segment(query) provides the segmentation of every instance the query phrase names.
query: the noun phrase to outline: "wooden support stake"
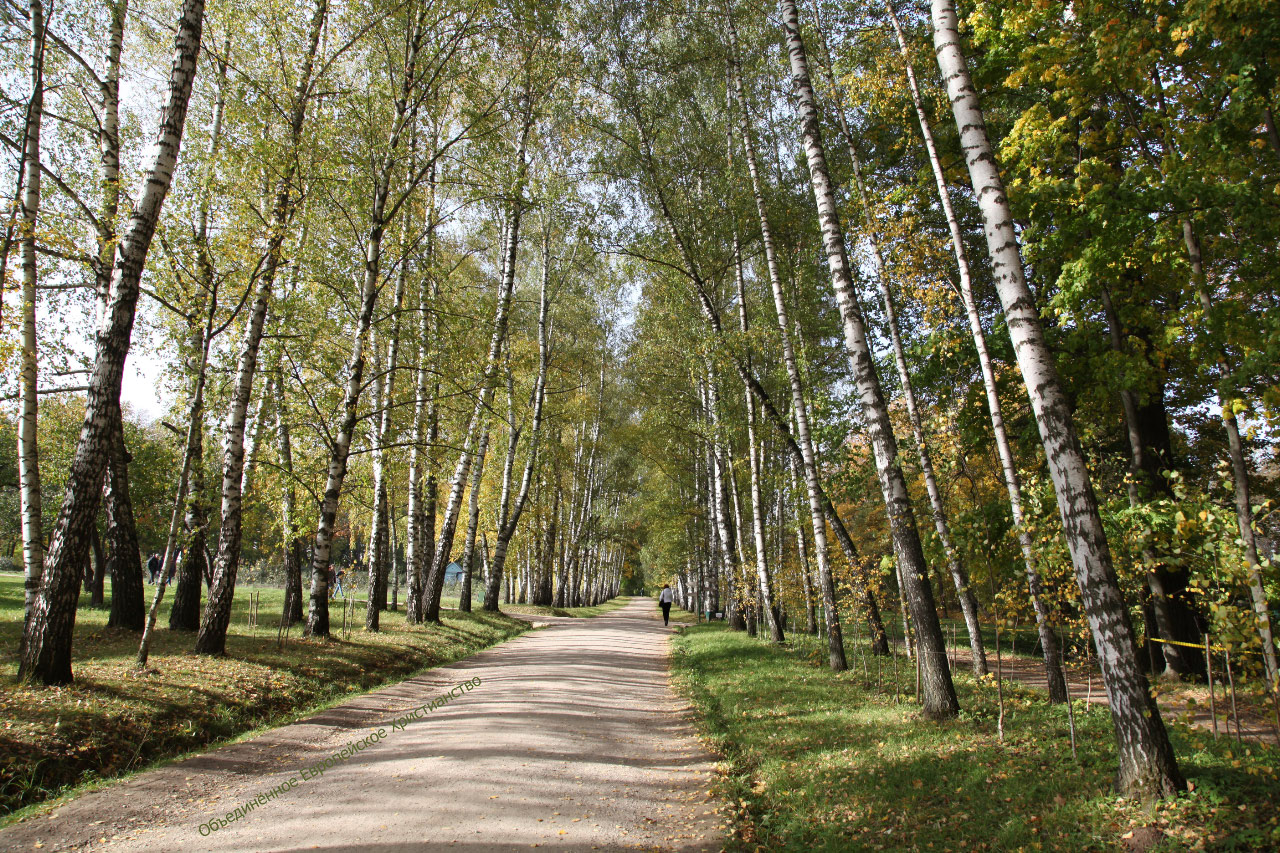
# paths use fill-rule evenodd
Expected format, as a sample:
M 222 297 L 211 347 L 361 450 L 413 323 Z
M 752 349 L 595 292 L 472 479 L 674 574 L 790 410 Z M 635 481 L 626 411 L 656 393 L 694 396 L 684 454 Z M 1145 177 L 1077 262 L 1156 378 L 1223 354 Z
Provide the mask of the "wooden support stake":
M 1235 724 L 1237 744 L 1241 744 L 1241 730 L 1237 707 L 1236 696 L 1232 669 L 1230 661 L 1230 653 L 1228 648 L 1224 653 L 1225 661 L 1225 665 L 1230 693 L 1230 702 L 1232 718 Z
M 920 656 L 917 651 L 915 658 L 915 699 L 918 705 L 921 700 L 921 669 Z
M 1215 740 L 1218 738 L 1218 721 L 1216 713 L 1216 701 L 1212 665 L 1212 658 L 1209 634 L 1204 634 L 1205 648 L 1206 671 L 1209 690 L 1210 705 L 1213 735 Z
M 896 638 L 892 648 L 895 666 L 894 669 L 894 703 L 897 704 L 899 700 L 898 696 L 899 688 L 899 665 L 898 656 L 896 652 Z
M 1000 645 L 1000 630 L 999 617 L 997 612 L 995 621 L 996 641 L 997 675 L 996 682 L 997 688 L 998 708 L 997 731 L 999 740 L 1003 743 L 1004 737 L 1004 712 L 1002 682 L 1002 659 Z
M 1059 666 L 1064 672 L 1064 682 L 1067 693 L 1067 706 L 1070 738 L 1073 760 L 1078 760 L 1076 738 L 1076 732 L 1073 705 L 1073 701 L 1071 695 L 1069 678 L 1067 678 L 1063 661 L 1062 653 L 1059 651 Z
M 1088 639 L 1086 647 L 1086 665 L 1087 681 L 1086 704 L 1086 712 L 1091 705 L 1092 683 L 1092 653 L 1093 647 L 1091 639 Z

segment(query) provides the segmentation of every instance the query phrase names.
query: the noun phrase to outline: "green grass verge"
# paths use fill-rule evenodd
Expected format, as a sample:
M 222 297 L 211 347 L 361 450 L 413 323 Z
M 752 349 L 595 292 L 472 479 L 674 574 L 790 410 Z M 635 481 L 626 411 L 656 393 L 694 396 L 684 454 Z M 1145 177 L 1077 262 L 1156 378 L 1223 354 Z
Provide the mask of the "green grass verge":
M 537 605 L 504 604 L 499 607 L 505 613 L 512 613 L 525 615 L 588 618 L 604 614 L 621 608 L 630 603 L 632 597 L 620 596 L 594 606 L 561 608 Z
M 694 625 L 700 622 L 698 614 L 682 609 L 677 605 L 672 608 L 670 615 L 670 622 L 674 625 Z
M 528 630 L 528 623 L 498 613 L 444 611 L 440 625 L 406 626 L 403 611 L 383 613 L 379 634 L 363 631 L 363 605 L 348 638 L 323 641 L 298 638 L 299 625 L 282 647 L 277 647 L 277 630 L 284 597 L 281 589 L 240 587 L 236 592 L 225 658 L 193 655 L 194 635 L 167 630 L 168 606 L 162 606 L 147 674 L 136 674 L 133 665 L 139 638 L 136 632 L 106 627 L 107 611 L 82 606 L 76 617 L 74 648 L 74 685 L 54 688 L 21 686 L 15 683 L 22 618 L 21 577 L 0 575 L 0 804 L 0 815 L 59 795 L 76 786 L 125 775 L 155 763 L 312 713 L 318 708 L 408 677 L 424 669 L 456 661 Z M 259 627 L 254 631 L 247 625 L 249 595 L 259 592 Z M 341 599 L 331 609 L 335 637 L 342 623 Z
M 1074 705 L 1078 758 L 1072 757 L 1065 706 L 1051 706 L 1031 691 L 1005 685 L 1005 741 L 996 736 L 996 691 L 994 685 L 957 672 L 956 684 L 963 711 L 958 719 L 938 724 L 921 718 L 914 703 L 914 669 L 907 659 L 899 659 L 895 703 L 892 661 L 881 661 L 878 691 L 876 661 L 851 653 L 851 671 L 831 673 L 816 638 L 797 637 L 783 650 L 716 625 L 697 625 L 674 637 L 673 681 L 697 708 L 705 738 L 725 758 L 718 792 L 729 806 L 726 849 L 736 851 L 969 850 L 1251 850 L 1280 848 L 1275 795 L 1280 750 L 1257 745 L 1245 746 L 1176 724 L 1170 726 L 1175 748 L 1193 789 L 1175 800 L 1152 805 L 1121 799 L 1112 791 L 1115 758 L 1109 714 L 1103 709 L 1085 710 L 1081 700 Z

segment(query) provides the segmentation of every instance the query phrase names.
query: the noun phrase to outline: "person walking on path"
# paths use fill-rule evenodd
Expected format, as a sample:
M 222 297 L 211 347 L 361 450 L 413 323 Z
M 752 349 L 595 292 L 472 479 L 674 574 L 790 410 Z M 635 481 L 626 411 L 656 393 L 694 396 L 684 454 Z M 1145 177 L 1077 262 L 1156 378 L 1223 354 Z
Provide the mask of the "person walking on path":
M 162 566 L 162 561 L 159 554 L 153 552 L 150 556 L 146 565 L 149 577 L 149 582 L 154 584 L 158 581 Z
M 664 584 L 659 596 L 659 602 L 663 614 L 664 626 L 669 625 L 669 619 L 671 607 L 674 600 L 674 591 L 670 588 L 669 584 Z

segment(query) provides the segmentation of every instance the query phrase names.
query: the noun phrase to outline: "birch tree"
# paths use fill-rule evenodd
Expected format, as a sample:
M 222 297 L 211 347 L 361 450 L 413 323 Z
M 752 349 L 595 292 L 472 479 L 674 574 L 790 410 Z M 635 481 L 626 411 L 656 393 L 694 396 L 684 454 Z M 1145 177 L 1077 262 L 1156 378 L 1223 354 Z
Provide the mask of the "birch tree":
M 817 107 L 808 69 L 808 61 L 794 0 L 782 0 L 783 29 L 789 54 L 793 85 L 798 98 L 806 156 L 819 216 L 825 254 L 841 316 L 846 349 L 875 458 L 880 485 L 889 520 L 894 548 L 917 635 L 917 650 L 920 656 L 924 713 L 933 717 L 953 716 L 959 711 L 921 543 L 897 454 L 897 445 L 881 384 L 869 349 L 864 321 L 853 290 L 852 277 L 818 119 Z
M 328 13 L 328 0 L 316 0 L 309 27 L 306 52 L 303 56 L 290 107 L 284 168 L 274 187 L 270 229 L 262 267 L 254 287 L 254 297 L 245 326 L 230 405 L 225 417 L 221 493 L 221 521 L 209 595 L 196 640 L 196 652 L 204 654 L 223 654 L 241 551 L 245 446 L 244 442 L 246 418 L 258 362 L 258 355 L 284 244 L 299 192 L 295 184 L 300 146 L 310 103 L 314 95 L 316 63 L 320 41 Z
M 1157 706 L 1137 662 L 1137 649 L 1127 610 L 1117 582 L 1094 491 L 1057 372 L 1026 277 L 1008 200 L 986 129 L 978 93 L 973 84 L 961 44 L 954 4 L 948 0 L 934 0 L 931 8 L 935 50 L 960 135 L 965 158 L 983 218 L 998 291 L 1049 464 L 1063 526 L 1106 687 L 1119 755 L 1118 787 L 1125 793 L 1154 797 L 1171 796 L 1184 785 Z
M 46 17 L 41 0 L 30 0 L 28 11 L 30 25 L 29 74 L 31 92 L 26 111 L 20 178 L 22 186 L 20 247 L 22 271 L 21 344 L 19 395 L 18 466 L 24 573 L 24 632 L 22 653 L 25 654 L 26 635 L 31 629 L 44 571 L 44 533 L 37 433 L 39 416 L 38 387 L 37 295 L 38 268 L 36 245 L 41 186 L 41 130 L 44 111 L 44 62 Z
M 972 277 L 961 229 L 920 92 L 905 35 L 892 3 L 887 0 L 886 7 L 903 62 L 905 76 L 947 226 L 957 270 L 957 282 L 973 342 L 977 353 L 992 429 L 1031 596 L 1036 615 L 1050 696 L 1053 701 L 1066 701 L 1067 693 L 1060 663 L 1061 658 L 1043 595 L 1043 584 L 1037 569 L 1034 542 L 1023 515 L 1021 481 L 1006 430 L 986 335 L 973 292 Z
M 434 163 L 469 131 L 466 126 L 429 155 L 425 165 L 419 163 L 413 152 L 414 126 L 420 111 L 434 106 L 442 94 L 438 85 L 449 60 L 460 50 L 470 34 L 471 22 L 461 15 L 442 30 L 439 43 L 428 42 L 433 6 L 424 3 L 410 9 L 410 26 L 405 36 L 398 90 L 388 135 L 375 161 L 364 245 L 364 267 L 351 352 L 345 372 L 346 378 L 339 425 L 330 445 L 325 487 L 312 552 L 309 610 L 306 633 L 314 637 L 329 637 L 328 578 L 334 525 L 358 416 L 358 406 L 363 389 L 368 339 L 379 292 L 385 233 Z M 398 171 L 408 171 L 402 191 L 393 196 L 392 183 Z
M 550 244 L 548 214 L 544 211 L 542 273 L 539 294 L 538 329 L 538 368 L 533 390 L 532 411 L 527 456 L 514 504 L 511 500 L 512 470 L 519 434 L 512 421 L 508 449 L 504 465 L 501 493 L 498 506 L 497 538 L 488 566 L 483 606 L 486 611 L 496 612 L 509 549 L 524 509 L 539 462 L 538 455 L 546 396 L 547 377 L 550 360 Z M 464 564 L 464 569 L 470 570 L 469 564 Z
M 506 228 L 498 293 L 489 346 L 479 384 L 479 393 L 467 426 L 465 442 L 451 479 L 448 499 L 426 585 L 423 619 L 438 623 L 445 568 L 448 564 L 468 473 L 476 452 L 479 425 L 491 398 L 500 355 L 507 335 L 510 305 L 515 283 L 520 231 L 520 222 L 525 202 L 523 197 L 527 163 L 528 142 L 534 119 L 532 93 L 527 78 L 519 106 L 522 118 L 515 147 L 515 175 Z
M 135 318 L 141 276 L 178 157 L 200 47 L 204 18 L 204 0 L 184 0 L 176 28 L 173 57 L 152 160 L 136 203 L 118 246 L 108 308 L 97 336 L 97 353 L 90 378 L 86 411 L 67 484 L 66 494 L 50 540 L 44 580 L 27 629 L 19 679 L 61 685 L 72 681 L 71 644 L 81 572 L 86 558 L 99 499 L 98 485 L 107 463 L 114 417 L 118 417 L 121 380 Z

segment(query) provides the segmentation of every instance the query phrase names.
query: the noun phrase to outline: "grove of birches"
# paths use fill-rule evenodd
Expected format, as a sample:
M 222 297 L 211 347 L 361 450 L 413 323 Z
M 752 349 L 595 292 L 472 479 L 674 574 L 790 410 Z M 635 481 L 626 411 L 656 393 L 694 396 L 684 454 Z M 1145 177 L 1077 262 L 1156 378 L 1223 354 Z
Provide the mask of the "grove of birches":
M 251 573 L 285 586 L 284 620 L 318 642 L 336 632 L 329 591 L 331 565 L 357 567 L 365 631 L 378 631 L 381 611 L 403 608 L 410 623 L 438 621 L 443 608 L 498 610 L 505 602 L 576 607 L 670 580 L 683 607 L 779 644 L 790 631 L 821 635 L 832 670 L 848 668 L 854 645 L 882 655 L 903 625 L 920 672 L 920 714 L 941 720 L 961 713 L 950 667 L 995 668 L 980 627 L 1033 626 L 1051 702 L 1065 699 L 1064 662 L 1096 666 L 1110 704 L 1121 792 L 1161 798 L 1185 785 L 1152 690 L 1157 678 L 1204 679 L 1206 642 L 1233 651 L 1238 675 L 1275 693 L 1277 432 L 1280 386 L 1280 16 L 1262 0 L 780 0 L 600 0 L 8 0 L 3 9 L 3 438 L 0 546 L 26 573 L 20 680 L 38 686 L 74 680 L 76 603 L 108 595 L 112 625 L 137 631 L 141 667 L 155 632 L 188 632 L 193 653 L 223 655 L 234 591 Z M 134 365 L 151 365 L 165 409 L 140 415 L 121 390 Z M 162 583 L 146 593 L 142 557 L 163 553 Z M 964 615 L 957 656 L 939 622 L 946 611 Z M 467 568 L 459 600 L 442 583 L 451 560 Z

